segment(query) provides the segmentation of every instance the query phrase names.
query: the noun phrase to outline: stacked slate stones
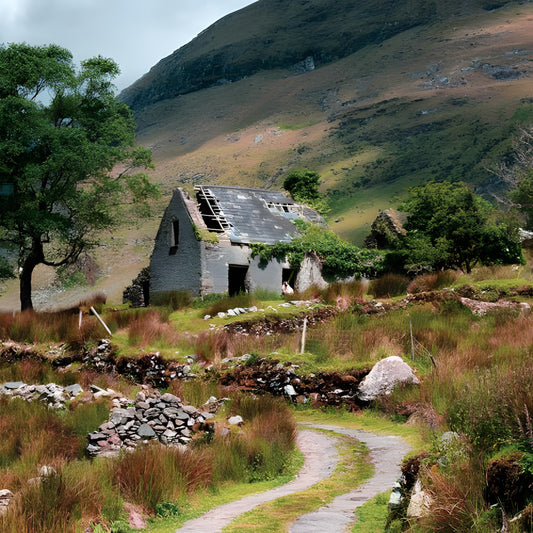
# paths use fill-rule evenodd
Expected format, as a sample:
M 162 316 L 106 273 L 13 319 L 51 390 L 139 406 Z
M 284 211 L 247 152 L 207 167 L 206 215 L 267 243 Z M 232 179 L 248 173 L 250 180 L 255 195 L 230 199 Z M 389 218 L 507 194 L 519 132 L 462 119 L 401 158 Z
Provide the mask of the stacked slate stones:
M 0 385 L 0 396 L 19 397 L 29 402 L 34 401 L 39 401 L 47 404 L 50 408 L 57 409 L 65 409 L 66 402 L 70 401 L 83 391 L 80 385 L 76 384 L 65 387 L 52 383 L 44 385 L 30 385 L 20 382 L 8 382 Z
M 200 411 L 195 407 L 182 404 L 179 398 L 169 393 L 161 394 L 156 389 L 148 393 L 138 392 L 134 404 L 127 407 L 114 407 L 110 412 L 109 420 L 99 426 L 98 430 L 89 434 L 87 449 L 90 455 L 115 455 L 122 449 L 131 450 L 141 443 L 146 443 L 151 440 L 157 440 L 166 445 L 178 444 L 185 445 L 190 442 L 194 432 L 201 431 L 213 431 L 213 424 L 207 421 L 213 417 L 207 405 L 205 411 Z

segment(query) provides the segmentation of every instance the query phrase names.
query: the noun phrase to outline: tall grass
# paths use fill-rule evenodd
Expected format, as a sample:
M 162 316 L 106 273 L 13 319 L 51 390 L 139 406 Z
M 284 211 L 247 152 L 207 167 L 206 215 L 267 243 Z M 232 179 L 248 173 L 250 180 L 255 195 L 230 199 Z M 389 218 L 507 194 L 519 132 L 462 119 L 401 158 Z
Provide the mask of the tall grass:
M 407 287 L 409 284 L 409 278 L 399 274 L 388 273 L 371 281 L 369 287 L 369 293 L 378 298 L 389 298 L 406 294 Z
M 407 292 L 411 294 L 436 290 L 451 286 L 456 282 L 460 275 L 457 271 L 446 270 L 448 271 L 442 271 L 429 273 L 418 276 L 411 281 L 407 287 Z
M 29 310 L 20 313 L 12 314 L 0 314 L 0 338 L 13 340 L 17 342 L 28 343 L 63 342 L 76 342 L 82 344 L 90 340 L 96 340 L 106 334 L 102 327 L 94 317 L 85 317 L 80 328 L 77 313 L 63 311 L 50 313 L 39 313 Z
M 59 415 L 39 404 L 15 400 L 0 399 L 0 486 L 11 489 L 16 495 L 6 514 L 0 517 L 0 531 L 36 533 L 54 531 L 69 532 L 85 531 L 91 523 L 108 527 L 122 516 L 124 501 L 137 504 L 152 513 L 160 503 L 183 501 L 189 494 L 230 481 L 253 481 L 272 478 L 283 472 L 294 442 L 296 424 L 286 403 L 267 397 L 258 399 L 235 396 L 231 409 L 245 418 L 245 425 L 237 431 L 196 439 L 190 447 L 165 447 L 158 443 L 141 446 L 114 459 L 99 458 L 91 462 L 80 454 L 87 430 L 93 430 L 108 416 L 104 404 L 81 404 Z M 39 468 L 44 465 L 54 466 L 56 474 L 39 480 Z
M 177 500 L 182 495 L 193 489 L 197 490 L 210 484 L 212 477 L 212 463 L 209 459 L 209 452 L 204 450 L 200 451 L 183 450 L 179 448 L 165 448 L 158 444 L 139 447 L 133 452 L 124 454 L 121 458 L 110 463 L 111 476 L 123 495 L 130 501 L 141 505 L 148 510 L 154 510 L 158 503 Z
M 161 341 L 168 345 L 176 344 L 180 341 L 181 336 L 168 322 L 164 321 L 159 311 L 152 309 L 140 314 L 129 322 L 128 339 L 130 345 L 147 346 L 157 341 Z

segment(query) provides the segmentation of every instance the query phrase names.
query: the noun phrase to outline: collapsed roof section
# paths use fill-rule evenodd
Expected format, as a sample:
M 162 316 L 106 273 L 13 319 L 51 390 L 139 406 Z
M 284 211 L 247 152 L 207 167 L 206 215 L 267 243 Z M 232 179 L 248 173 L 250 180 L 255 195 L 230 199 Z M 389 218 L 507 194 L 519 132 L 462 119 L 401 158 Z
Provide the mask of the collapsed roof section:
M 286 197 L 283 193 L 259 189 L 219 186 L 197 186 L 195 188 L 199 211 L 208 229 L 212 231 L 224 232 L 234 244 L 248 244 L 254 242 L 273 244 L 277 242 L 290 242 L 297 230 L 291 221 L 300 218 L 316 224 L 324 224 L 323 220 L 317 212 Z

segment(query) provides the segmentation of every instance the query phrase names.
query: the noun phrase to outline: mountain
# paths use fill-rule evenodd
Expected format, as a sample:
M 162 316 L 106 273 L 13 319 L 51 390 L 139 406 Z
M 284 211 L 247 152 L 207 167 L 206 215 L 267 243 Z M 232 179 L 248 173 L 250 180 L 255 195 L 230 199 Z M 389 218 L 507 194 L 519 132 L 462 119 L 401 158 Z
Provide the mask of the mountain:
M 343 58 L 370 45 L 377 45 L 409 29 L 432 24 L 441 20 L 453 20 L 483 10 L 494 10 L 505 3 L 480 0 L 472 2 L 458 1 L 439 2 L 423 0 L 406 1 L 388 0 L 357 2 L 350 0 L 261 0 L 220 20 L 204 31 L 190 43 L 163 59 L 138 81 L 123 92 L 122 99 L 136 111 L 164 99 L 172 98 L 219 84 L 238 81 L 260 71 L 290 67 L 312 56 L 315 65 L 322 66 Z
M 138 140 L 152 149 L 157 165 L 156 176 L 168 190 L 178 185 L 209 183 L 279 187 L 283 173 L 292 166 L 303 166 L 318 171 L 323 177 L 322 189 L 331 198 L 333 227 L 343 236 L 360 244 L 379 208 L 395 206 L 406 187 L 435 179 L 463 180 L 472 183 L 481 194 L 501 196 L 504 186 L 490 171 L 499 161 L 511 158 L 513 133 L 533 120 L 531 77 L 533 62 L 533 4 L 479 0 L 442 2 L 417 0 L 355 2 L 346 0 L 261 0 L 218 21 L 185 46 L 164 59 L 120 95 L 133 109 L 139 126 Z
M 148 261 L 160 217 L 172 189 L 179 185 L 190 189 L 197 183 L 280 188 L 284 173 L 291 167 L 307 167 L 320 173 L 331 205 L 330 225 L 338 234 L 361 245 L 379 209 L 397 206 L 407 187 L 429 181 L 446 179 L 467 181 L 488 198 L 502 197 L 504 186 L 490 170 L 513 155 L 512 138 L 520 127 L 533 123 L 532 69 L 533 65 L 533 3 L 478 0 L 388 0 L 384 1 L 312 0 L 261 0 L 222 19 L 162 61 L 120 95 L 133 108 L 138 126 L 138 141 L 153 150 L 156 166 L 155 177 L 168 195 L 156 206 L 154 219 L 147 225 L 114 233 L 95 253 L 104 276 L 98 287 L 106 290 L 112 301 L 119 301 L 122 290 Z M 15 289 L 10 289 L 0 300 L 16 303 Z

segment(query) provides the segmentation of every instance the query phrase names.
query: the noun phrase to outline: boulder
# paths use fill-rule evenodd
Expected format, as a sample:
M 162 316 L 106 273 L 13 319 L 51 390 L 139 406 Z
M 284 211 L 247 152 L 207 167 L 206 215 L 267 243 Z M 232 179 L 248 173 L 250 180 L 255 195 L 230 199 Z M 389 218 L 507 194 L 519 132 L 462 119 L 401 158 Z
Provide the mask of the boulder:
M 235 415 L 237 416 L 233 416 L 228 419 L 228 423 L 231 425 L 241 425 L 244 423 L 243 418 L 239 415 Z
M 4 514 L 7 510 L 9 504 L 14 496 L 14 495 L 10 490 L 6 489 L 2 489 L 1 491 L 0 489 L 0 515 Z
M 423 490 L 420 480 L 418 478 L 413 489 L 407 511 L 407 517 L 417 518 L 421 518 L 428 515 L 433 500 L 429 493 Z
M 418 385 L 419 381 L 410 366 L 397 356 L 392 356 L 381 360 L 375 365 L 367 376 L 362 381 L 358 389 L 358 396 L 361 401 L 371 401 L 382 395 L 390 394 L 397 385 L 402 384 L 413 384 Z

